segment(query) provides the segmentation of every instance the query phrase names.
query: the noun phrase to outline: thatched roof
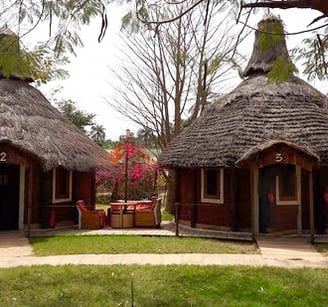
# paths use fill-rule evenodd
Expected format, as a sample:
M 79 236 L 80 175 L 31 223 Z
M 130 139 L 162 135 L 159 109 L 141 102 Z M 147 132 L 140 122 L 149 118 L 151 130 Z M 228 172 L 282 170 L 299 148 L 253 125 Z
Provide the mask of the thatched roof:
M 0 146 L 4 143 L 8 143 L 22 150 L 31 154 L 40 160 L 44 170 L 49 170 L 58 166 L 62 166 L 71 170 L 86 171 L 93 167 L 102 166 L 109 167 L 109 160 L 105 151 L 90 139 L 79 129 L 67 119 L 55 108 L 50 103 L 41 93 L 41 92 L 27 83 L 33 80 L 28 76 L 23 76 L 14 72 L 7 78 L 4 77 L 0 66 Z M 5 27 L 0 29 L 0 43 L 8 36 L 13 38 L 10 42 L 14 43 L 19 53 L 19 40 L 15 33 Z
M 268 70 L 274 61 L 262 62 L 259 58 L 260 53 L 256 50 L 252 56 L 245 73 L 249 77 L 230 93 L 224 96 L 209 106 L 194 123 L 174 139 L 163 151 L 158 160 L 160 166 L 169 168 L 180 167 L 215 167 L 234 166 L 237 161 L 254 148 L 261 148 L 261 144 L 271 141 L 290 143 L 305 149 L 319 158 L 322 164 L 328 164 L 328 101 L 325 96 L 300 78 L 293 76 L 287 81 L 278 83 L 269 81 L 267 77 Z M 288 54 L 285 44 L 280 44 L 280 48 L 285 49 L 272 53 L 277 55 Z
M 109 166 L 109 161 L 106 152 L 89 138 L 79 129 L 62 115 L 39 91 L 24 81 L 0 78 L 0 143 L 5 142 L 9 142 L 13 145 L 34 155 L 40 159 L 46 171 L 60 165 L 70 170 L 86 171 L 92 167 L 101 166 Z

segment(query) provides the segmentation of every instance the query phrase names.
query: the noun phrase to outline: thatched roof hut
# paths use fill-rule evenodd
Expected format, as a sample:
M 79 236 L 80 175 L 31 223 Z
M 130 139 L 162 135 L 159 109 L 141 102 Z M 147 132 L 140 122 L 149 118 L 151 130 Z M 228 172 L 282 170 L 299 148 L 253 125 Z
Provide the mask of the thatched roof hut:
M 19 47 L 19 38 L 7 28 L 1 28 L 0 33 L 0 176 L 0 230 L 27 229 L 30 235 L 31 226 L 54 227 L 55 222 L 72 222 L 76 220 L 75 203 L 82 198 L 88 205 L 95 206 L 96 184 L 95 167 L 110 167 L 110 162 L 105 151 L 90 139 L 78 128 L 61 114 L 43 95 L 40 91 L 28 84 L 34 80 L 26 73 L 29 69 L 21 68 L 22 58 Z M 11 68 L 6 66 L 7 62 L 14 63 Z
M 107 167 L 109 163 L 106 156 L 106 152 L 90 139 L 79 129 L 67 119 L 55 108 L 50 103 L 39 90 L 28 84 L 33 80 L 29 77 L 25 77 L 12 73 L 9 78 L 4 78 L 0 68 L 0 143 L 7 142 L 34 155 L 41 160 L 44 170 L 49 170 L 58 166 L 72 170 L 85 171 L 91 168 L 103 165 Z M 0 32 L 0 39 L 15 34 L 6 28 L 2 28 Z
M 295 231 L 300 234 L 305 229 L 311 233 L 311 240 L 315 231 L 322 233 L 328 226 L 328 188 L 328 99 L 316 89 L 293 74 L 295 68 L 290 59 L 283 34 L 282 20 L 273 16 L 268 16 L 259 23 L 255 36 L 254 49 L 244 73 L 245 79 L 234 90 L 210 104 L 193 123 L 168 144 L 159 157 L 158 162 L 161 167 L 173 170 L 169 183 L 175 193 L 174 203 L 181 205 L 178 220 L 189 223 L 191 227 L 214 228 L 237 231 L 251 231 L 253 238 L 259 233 L 278 231 Z
M 232 166 L 248 151 L 260 144 L 273 140 L 298 144 L 317 154 L 320 158 L 322 164 L 328 164 L 328 113 L 327 109 L 328 103 L 327 97 L 307 83 L 292 74 L 286 82 L 273 82 L 269 80 L 267 74 L 279 59 L 290 64 L 290 60 L 284 39 L 279 40 L 275 45 L 264 53 L 259 46 L 260 31 L 257 31 L 252 55 L 244 73 L 246 79 L 230 93 L 213 102 L 194 123 L 174 139 L 164 150 L 159 158 L 160 166 L 169 168 L 176 167 L 196 167 L 205 166 L 209 167 Z M 263 28 L 263 24 L 271 23 L 275 25 L 274 29 L 282 27 L 279 19 L 272 16 L 259 22 L 259 29 Z

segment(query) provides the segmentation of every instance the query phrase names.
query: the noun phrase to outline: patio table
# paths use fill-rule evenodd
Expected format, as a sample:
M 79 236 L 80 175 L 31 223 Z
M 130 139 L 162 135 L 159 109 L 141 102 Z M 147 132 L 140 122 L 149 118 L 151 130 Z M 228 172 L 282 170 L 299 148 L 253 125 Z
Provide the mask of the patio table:
M 137 201 L 130 201 L 126 202 L 112 202 L 110 203 L 111 211 L 111 227 L 114 228 L 129 228 L 134 227 L 134 216 L 135 208 L 138 203 Z M 132 206 L 133 206 L 133 210 L 131 210 L 127 207 Z

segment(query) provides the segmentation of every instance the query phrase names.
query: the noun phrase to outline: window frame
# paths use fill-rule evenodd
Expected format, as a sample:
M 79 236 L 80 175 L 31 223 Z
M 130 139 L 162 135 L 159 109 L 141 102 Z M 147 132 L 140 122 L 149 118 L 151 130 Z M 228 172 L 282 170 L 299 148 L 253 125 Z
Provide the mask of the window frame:
M 209 197 L 205 195 L 206 189 L 206 185 L 205 187 L 206 181 L 205 174 L 206 170 L 212 170 L 215 168 L 202 168 L 201 171 L 201 201 L 202 203 L 206 203 L 223 204 L 224 202 L 224 170 L 225 169 L 221 168 L 216 172 L 219 173 L 219 178 L 218 176 L 219 182 L 218 186 L 219 190 L 219 198 L 209 198 Z
M 298 205 L 300 204 L 301 196 L 301 170 L 300 166 L 296 165 L 295 166 L 295 180 L 296 178 L 295 187 L 295 194 L 296 194 L 294 199 L 289 199 L 287 200 L 280 196 L 280 184 L 279 175 L 276 175 L 276 204 L 279 205 Z
M 59 203 L 72 201 L 72 171 L 67 170 L 63 168 L 66 172 L 68 172 L 69 177 L 68 182 L 68 197 L 62 198 L 57 197 L 56 194 L 56 181 L 57 177 L 56 172 L 58 168 L 58 167 L 54 169 L 53 170 L 52 190 L 52 203 Z

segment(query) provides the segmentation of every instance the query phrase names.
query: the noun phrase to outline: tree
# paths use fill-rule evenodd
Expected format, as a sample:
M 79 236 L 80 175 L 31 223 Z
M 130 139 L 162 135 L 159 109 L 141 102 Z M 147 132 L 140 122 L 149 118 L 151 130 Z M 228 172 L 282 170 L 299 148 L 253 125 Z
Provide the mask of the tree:
M 19 69 L 38 83 L 46 82 L 54 78 L 63 77 L 68 74 L 58 65 L 66 64 L 68 60 L 65 54 L 68 52 L 75 54 L 75 47 L 84 45 L 79 36 L 80 26 L 89 24 L 91 19 L 97 16 L 103 20 L 98 39 L 100 41 L 103 37 L 107 27 L 106 5 L 114 0 L 65 1 L 61 0 L 44 0 L 40 1 L 30 0 L 13 0 L 11 1 L 2 1 L 0 11 L 0 25 L 7 27 L 16 33 L 20 43 L 20 50 L 17 55 L 17 48 L 12 48 L 16 44 L 6 42 L 5 44 L 1 43 L 0 48 L 0 67 L 6 77 L 12 74 L 17 68 L 17 62 L 19 65 Z M 48 23 L 48 38 L 44 39 L 36 45 L 32 51 L 27 51 L 22 42 L 29 33 L 38 30 L 38 26 L 43 23 Z
M 91 127 L 90 135 L 91 139 L 93 139 L 98 145 L 103 146 L 104 146 L 106 139 L 105 129 L 102 125 L 94 124 Z
M 87 113 L 78 109 L 76 106 L 76 102 L 75 102 L 71 100 L 64 100 L 57 102 L 57 106 L 60 112 L 74 124 L 84 132 L 87 133 L 87 129 L 85 128 L 89 128 L 95 125 L 94 120 L 95 116 L 96 115 L 91 113 Z
M 308 25 L 313 27 L 309 29 L 300 29 L 296 34 L 311 32 L 313 36 L 304 39 L 300 47 L 296 48 L 293 52 L 297 59 L 302 61 L 305 68 L 304 72 L 310 80 L 315 78 L 324 79 L 328 79 L 328 63 L 327 59 L 328 41 L 328 26 L 327 22 L 328 14 L 328 1 L 320 0 L 257 0 L 218 0 L 210 2 L 217 3 L 225 2 L 232 5 L 239 14 L 236 14 L 236 20 L 244 25 L 242 31 L 248 27 L 249 18 L 254 8 L 262 8 L 271 9 L 275 8 L 282 9 L 289 9 L 293 8 L 304 9 L 314 9 L 323 14 L 316 18 Z M 189 2 L 187 1 L 179 1 L 175 2 L 164 0 L 164 3 L 170 3 L 171 6 L 179 6 L 188 3 L 188 5 L 175 16 L 158 20 L 151 19 L 149 13 L 156 4 L 143 1 L 137 1 L 136 12 L 137 19 L 141 20 L 147 24 L 155 26 L 157 31 L 164 24 L 175 21 L 194 10 L 205 3 L 209 3 L 209 0 L 201 0 Z M 135 28 L 138 28 L 138 22 L 134 21 Z M 321 34 L 316 31 L 320 29 L 324 29 Z M 266 35 L 271 33 L 262 33 Z M 133 16 L 133 13 L 128 16 Z M 162 5 L 163 1 L 159 4 Z
M 210 98 L 219 94 L 212 89 L 218 89 L 222 81 L 228 77 L 231 69 L 238 66 L 238 60 L 232 59 L 234 50 L 234 43 L 231 18 L 229 23 L 227 7 L 225 4 L 216 5 L 209 1 L 209 5 L 200 5 L 199 9 L 169 24 L 161 26 L 154 36 L 154 28 L 148 25 L 139 25 L 144 29 L 132 35 L 127 34 L 125 56 L 129 61 L 125 60 L 119 72 L 112 72 L 120 84 L 112 84 L 115 94 L 113 98 L 107 100 L 113 107 L 126 117 L 135 122 L 145 130 L 151 130 L 156 137 L 160 148 L 165 147 L 172 137 L 181 132 L 184 122 L 190 123 L 197 118 L 207 104 Z M 178 15 L 184 9 L 169 5 L 165 7 L 161 7 L 149 17 L 159 20 L 168 16 Z
M 145 131 L 152 132 L 159 148 L 164 148 L 174 136 L 180 133 L 185 126 L 192 123 L 201 113 L 208 103 L 210 99 L 218 95 L 221 82 L 229 78 L 229 72 L 234 68 L 238 67 L 238 54 L 234 54 L 235 50 L 235 42 L 233 28 L 233 20 L 229 18 L 229 8 L 226 4 L 215 1 L 210 1 L 198 6 L 197 10 L 191 12 L 174 21 L 163 25 L 159 28 L 150 24 L 132 23 L 132 24 L 133 35 L 127 35 L 125 51 L 125 57 L 132 61 L 125 61 L 119 73 L 113 72 L 121 86 L 113 84 L 115 95 L 109 102 L 113 107 L 126 117 L 138 124 Z M 179 15 L 186 7 L 182 5 L 176 6 L 168 4 L 149 11 L 149 17 L 158 20 Z M 172 170 L 167 177 L 168 185 L 167 204 L 172 204 L 175 198 L 174 191 L 175 175 Z M 124 24 L 131 25 L 129 18 Z M 238 37 L 241 41 L 244 37 Z
M 101 125 L 97 124 L 94 120 L 95 114 L 82 111 L 78 109 L 75 102 L 71 100 L 63 100 L 56 103 L 59 111 L 75 125 L 79 128 L 85 133 L 93 140 L 99 145 L 103 147 L 109 143 L 110 143 L 110 140 L 106 140 L 105 128 Z

